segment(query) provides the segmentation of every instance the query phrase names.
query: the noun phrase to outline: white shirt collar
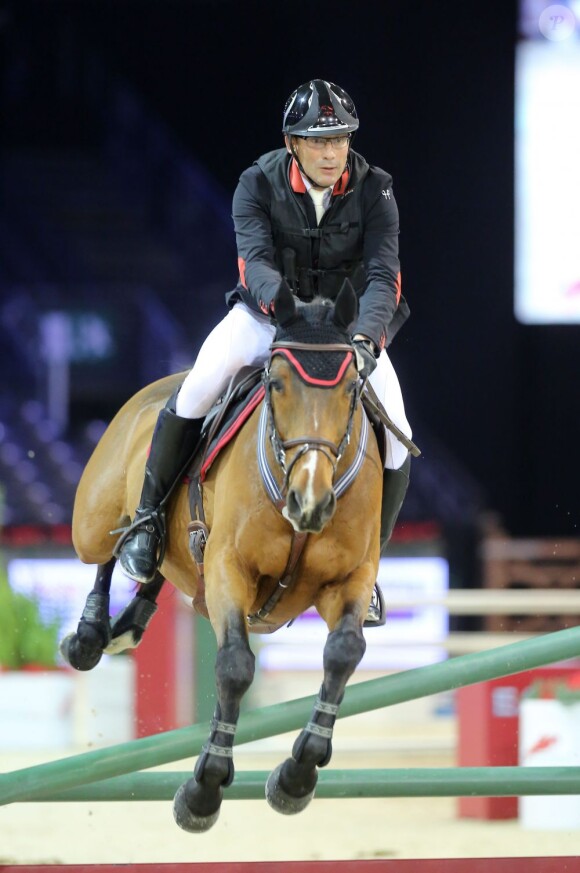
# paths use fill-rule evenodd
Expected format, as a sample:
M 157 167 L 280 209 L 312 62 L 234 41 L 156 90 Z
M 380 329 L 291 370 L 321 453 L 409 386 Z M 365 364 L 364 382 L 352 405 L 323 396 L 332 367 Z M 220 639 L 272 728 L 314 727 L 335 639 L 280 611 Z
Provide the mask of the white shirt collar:
M 300 170 L 300 173 L 307 191 L 311 197 L 315 206 L 317 221 L 319 224 L 323 215 L 330 205 L 334 186 L 330 186 L 325 189 L 321 189 L 315 188 L 307 177 Z

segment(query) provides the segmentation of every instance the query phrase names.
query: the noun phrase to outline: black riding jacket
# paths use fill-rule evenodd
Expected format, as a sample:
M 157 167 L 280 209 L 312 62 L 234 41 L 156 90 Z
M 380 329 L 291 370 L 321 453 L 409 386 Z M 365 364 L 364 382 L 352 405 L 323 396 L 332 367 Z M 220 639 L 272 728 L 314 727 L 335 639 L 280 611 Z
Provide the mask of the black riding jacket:
M 398 254 L 399 218 L 392 188 L 392 177 L 379 168 L 369 165 L 361 155 L 351 150 L 347 169 L 334 187 L 331 204 L 318 226 L 313 202 L 306 189 L 296 163 L 284 148 L 265 154 L 242 174 L 233 199 L 233 216 L 236 234 L 240 277 L 238 286 L 225 297 L 229 306 L 241 299 L 253 309 L 268 313 L 283 275 L 297 297 L 307 301 L 318 295 L 335 299 L 346 277 L 350 279 L 359 298 L 359 315 L 353 332 L 370 337 L 379 349 L 389 343 L 409 314 L 407 303 L 401 295 L 401 278 Z

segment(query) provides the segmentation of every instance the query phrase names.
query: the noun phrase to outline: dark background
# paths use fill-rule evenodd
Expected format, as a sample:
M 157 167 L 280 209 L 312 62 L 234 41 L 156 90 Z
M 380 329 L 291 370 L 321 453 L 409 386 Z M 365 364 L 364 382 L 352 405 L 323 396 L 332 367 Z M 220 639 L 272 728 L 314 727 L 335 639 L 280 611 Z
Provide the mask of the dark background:
M 571 326 L 528 327 L 518 324 L 513 317 L 513 193 L 514 54 L 517 36 L 516 4 L 390 0 L 367 2 L 197 2 L 133 0 L 59 2 L 18 0 L 2 8 L 2 47 L 33 46 L 31 64 L 74 80 L 75 70 L 62 70 L 62 58 L 93 47 L 144 96 L 150 107 L 164 118 L 193 156 L 208 168 L 230 197 L 241 171 L 261 153 L 281 145 L 280 125 L 284 102 L 294 87 L 314 76 L 336 81 L 352 95 L 362 122 L 355 149 L 392 174 L 401 216 L 401 255 L 404 291 L 413 314 L 391 350 L 419 445 L 422 422 L 482 486 L 488 508 L 498 512 L 512 535 L 578 535 L 578 446 L 580 442 L 577 355 L 580 327 Z M 88 142 L 95 133 L 80 104 L 68 113 L 54 107 L 48 84 L 44 94 L 41 76 L 35 96 L 17 127 L 3 114 L 3 134 L 7 145 Z M 192 316 L 198 320 L 207 303 L 192 292 Z M 550 184 L 548 168 L 540 184 Z

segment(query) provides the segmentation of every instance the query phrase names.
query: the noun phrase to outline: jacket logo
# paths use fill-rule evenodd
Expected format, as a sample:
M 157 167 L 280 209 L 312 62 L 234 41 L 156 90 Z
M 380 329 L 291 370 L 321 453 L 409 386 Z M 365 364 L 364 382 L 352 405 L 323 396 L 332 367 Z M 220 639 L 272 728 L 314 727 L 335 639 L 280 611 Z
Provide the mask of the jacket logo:
M 388 190 L 382 190 L 381 193 L 385 198 L 386 199 L 390 200 L 391 198 L 391 193 L 390 189 L 386 189 Z

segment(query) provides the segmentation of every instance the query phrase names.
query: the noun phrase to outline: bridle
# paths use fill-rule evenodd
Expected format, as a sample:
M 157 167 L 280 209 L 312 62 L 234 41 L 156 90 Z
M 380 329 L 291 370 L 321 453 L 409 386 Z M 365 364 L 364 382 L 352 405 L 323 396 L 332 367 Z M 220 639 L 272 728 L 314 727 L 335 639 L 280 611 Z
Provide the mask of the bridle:
M 351 438 L 355 413 L 361 394 L 361 384 L 357 378 L 352 395 L 348 418 L 344 434 L 338 445 L 323 437 L 304 436 L 282 441 L 278 431 L 271 401 L 272 381 L 270 370 L 272 359 L 276 354 L 284 354 L 301 377 L 308 383 L 329 387 L 341 384 L 354 353 L 351 345 L 346 343 L 321 344 L 293 342 L 274 342 L 271 347 L 271 356 L 262 378 L 265 390 L 258 435 L 258 465 L 264 487 L 276 507 L 283 515 L 290 475 L 297 461 L 311 451 L 321 452 L 331 463 L 333 472 L 332 485 L 337 500 L 355 480 L 365 460 L 368 434 L 367 418 L 363 416 L 360 442 L 350 465 L 335 483 L 335 478 L 339 462 Z M 247 617 L 249 625 L 264 624 L 284 593 L 296 583 L 296 568 L 310 533 L 292 528 L 289 558 L 284 571 L 260 609 Z M 321 352 L 345 352 L 344 360 L 334 380 L 318 380 L 309 376 L 293 356 L 292 351 Z M 265 451 L 268 438 L 271 444 L 275 460 L 284 475 L 283 486 L 279 486 L 269 466 Z M 286 461 L 286 450 L 298 447 L 298 451 L 288 465 Z
M 326 438 L 313 436 L 302 436 L 283 441 L 278 431 L 271 400 L 272 382 L 270 371 L 271 362 L 278 350 L 289 350 L 313 352 L 335 352 L 340 351 L 354 355 L 352 345 L 345 343 L 330 343 L 326 344 L 291 342 L 274 342 L 271 346 L 271 357 L 263 375 L 263 382 L 265 390 L 264 403 L 267 410 L 269 437 L 275 460 L 285 476 L 281 491 L 283 496 L 287 493 L 290 477 L 297 462 L 311 451 L 318 451 L 328 459 L 332 467 L 332 478 L 333 486 L 338 465 L 351 439 L 355 411 L 360 397 L 360 383 L 358 379 L 352 394 L 348 418 L 344 434 L 338 445 Z M 288 465 L 286 456 L 287 450 L 300 447 Z M 340 384 L 344 375 L 332 386 Z
M 311 451 L 321 452 L 332 465 L 332 487 L 337 501 L 355 481 L 367 458 L 368 437 L 370 428 L 367 415 L 363 413 L 358 444 L 350 463 L 335 482 L 338 465 L 351 439 L 355 413 L 364 390 L 370 390 L 366 380 L 357 379 L 354 385 L 345 431 L 338 445 L 323 437 L 303 436 L 283 441 L 278 431 L 273 409 L 271 394 L 273 388 L 270 370 L 273 356 L 283 353 L 292 367 L 306 383 L 329 387 L 341 384 L 354 354 L 353 347 L 347 343 L 322 344 L 281 341 L 272 343 L 270 359 L 263 374 L 264 398 L 258 426 L 258 467 L 264 488 L 277 510 L 290 522 L 285 510 L 290 476 L 297 461 Z M 296 584 L 298 578 L 297 567 L 309 534 L 305 531 L 300 531 L 292 525 L 289 557 L 285 568 L 280 578 L 271 588 L 262 606 L 255 612 L 247 616 L 249 626 L 264 625 L 271 631 L 281 626 L 267 620 L 282 597 Z M 335 379 L 327 381 L 310 376 L 298 360 L 293 356 L 292 351 L 321 352 L 344 352 L 345 356 Z M 377 397 L 375 408 L 377 417 L 415 452 L 420 452 L 391 421 L 383 410 Z M 269 440 L 276 463 L 285 476 L 281 487 L 269 466 L 267 447 Z M 298 448 L 297 452 L 288 465 L 286 457 L 287 450 Z

